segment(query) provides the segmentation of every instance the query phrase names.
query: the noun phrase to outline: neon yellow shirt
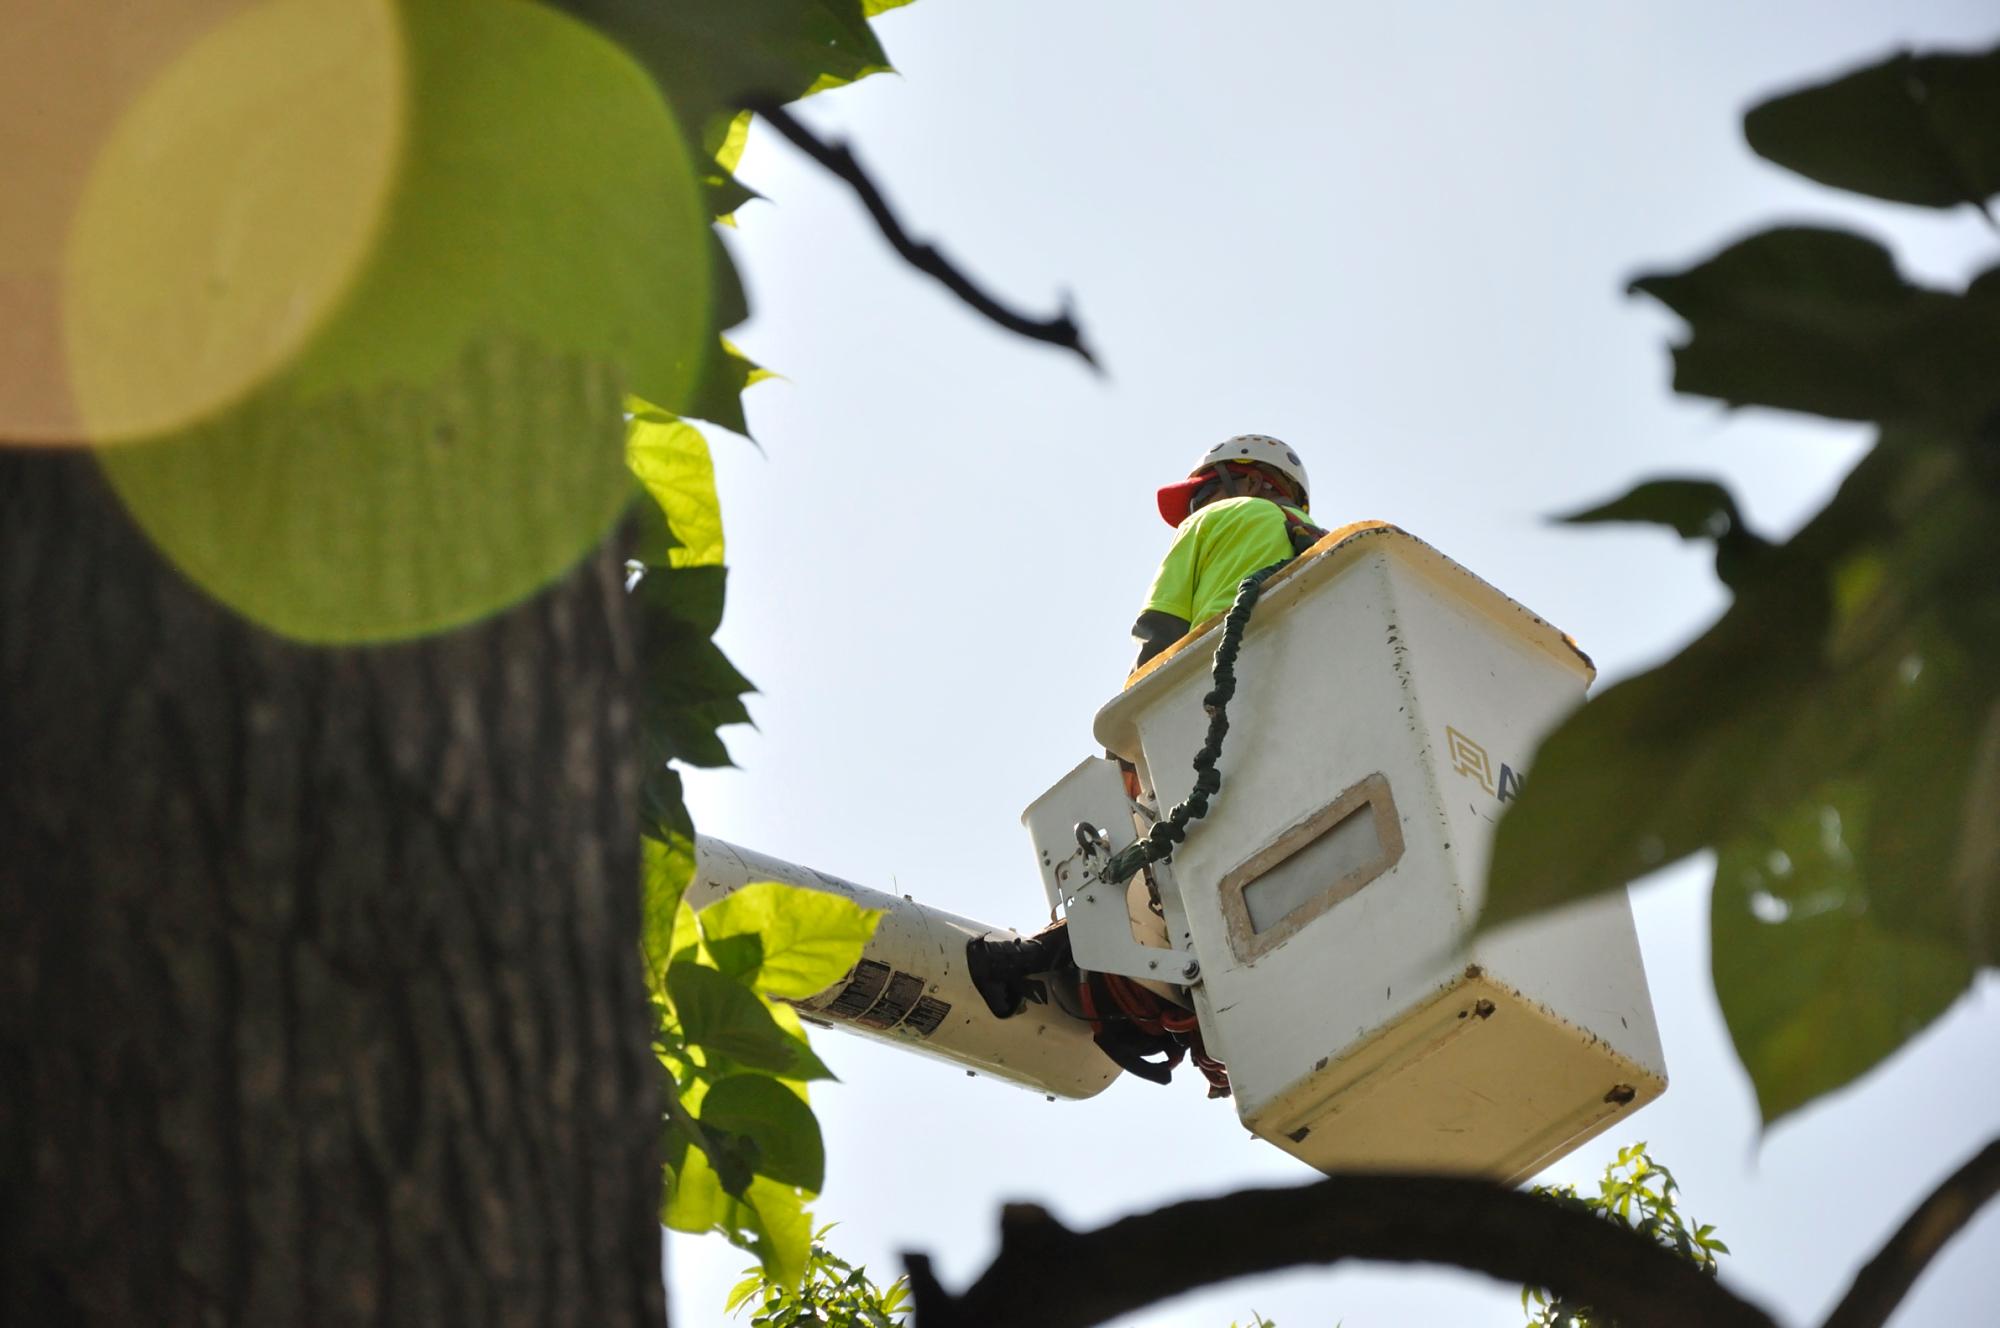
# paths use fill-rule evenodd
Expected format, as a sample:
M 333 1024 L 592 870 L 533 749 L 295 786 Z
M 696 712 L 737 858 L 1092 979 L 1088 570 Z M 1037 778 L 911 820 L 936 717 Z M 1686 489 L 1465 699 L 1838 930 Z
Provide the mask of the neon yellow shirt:
M 1161 612 L 1184 619 L 1192 627 L 1230 607 L 1240 581 L 1252 572 L 1290 558 L 1293 552 L 1284 516 L 1277 504 L 1265 498 L 1239 497 L 1215 501 L 1194 511 L 1180 525 L 1148 595 L 1144 610 Z M 1301 509 L 1288 508 L 1304 519 L 1311 520 Z

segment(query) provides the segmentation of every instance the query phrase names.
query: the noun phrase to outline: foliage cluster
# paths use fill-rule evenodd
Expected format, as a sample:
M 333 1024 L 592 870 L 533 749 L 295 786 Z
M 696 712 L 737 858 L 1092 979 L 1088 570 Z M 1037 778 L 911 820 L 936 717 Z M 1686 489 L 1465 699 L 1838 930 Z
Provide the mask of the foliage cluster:
M 797 1287 L 809 1272 L 812 1224 L 806 1205 L 821 1189 L 825 1172 L 824 1143 L 808 1101 L 808 1083 L 833 1077 L 811 1049 L 798 1016 L 786 1001 L 818 994 L 853 968 L 880 915 L 836 896 L 771 881 L 748 885 L 695 913 L 684 897 L 693 866 L 691 842 L 676 835 L 668 842 L 646 840 L 644 884 L 648 986 L 658 1017 L 655 1052 L 664 1072 L 667 1107 L 662 1138 L 665 1184 L 661 1220 L 672 1229 L 694 1233 L 717 1232 L 756 1255 L 765 1274 L 779 1288 Z
M 897 1328 L 907 1320 L 908 1282 L 900 1277 L 883 1289 L 868 1279 L 865 1267 L 852 1265 L 832 1252 L 822 1243 L 830 1226 L 815 1233 L 803 1280 L 795 1287 L 772 1282 L 761 1266 L 750 1268 L 728 1297 L 724 1310 L 738 1315 L 751 1309 L 751 1328 L 804 1328 L 807 1324 L 827 1328 Z
M 1701 850 L 1715 854 L 1711 954 L 1716 995 L 1768 1122 L 1863 1074 L 1937 1017 L 2000 952 L 2000 580 L 2000 266 L 1953 292 L 1908 281 L 1881 244 L 1848 230 L 1794 224 L 1752 234 L 1685 272 L 1645 276 L 1632 285 L 1684 319 L 1687 338 L 1674 349 L 1675 388 L 1733 406 L 1759 406 L 1876 424 L 1876 443 L 1827 505 L 1787 542 L 1773 543 L 1747 530 L 1732 495 L 1708 479 L 1658 479 L 1568 520 L 1650 522 L 1714 544 L 1717 572 L 1735 601 L 1711 628 L 1666 663 L 1609 689 L 1545 740 L 1529 788 L 1498 827 L 1486 926 L 1613 888 Z M 2000 191 L 2000 52 L 1896 57 L 1755 106 L 1745 120 L 1750 146 L 1769 160 L 1825 184 L 1911 205 L 1979 207 Z
M 1678 1186 L 1668 1169 L 1651 1158 L 1643 1141 L 1622 1148 L 1600 1179 L 1596 1195 L 1582 1196 L 1573 1185 L 1535 1186 L 1533 1192 L 1551 1200 L 1622 1225 L 1686 1259 L 1711 1276 L 1716 1271 L 1717 1255 L 1729 1253 L 1728 1246 L 1714 1236 L 1714 1226 L 1699 1223 L 1690 1230 L 1677 1205 Z M 1615 1328 L 1615 1323 L 1587 1305 L 1580 1305 L 1545 1287 L 1525 1287 L 1522 1293 L 1523 1312 L 1529 1315 L 1528 1328 Z

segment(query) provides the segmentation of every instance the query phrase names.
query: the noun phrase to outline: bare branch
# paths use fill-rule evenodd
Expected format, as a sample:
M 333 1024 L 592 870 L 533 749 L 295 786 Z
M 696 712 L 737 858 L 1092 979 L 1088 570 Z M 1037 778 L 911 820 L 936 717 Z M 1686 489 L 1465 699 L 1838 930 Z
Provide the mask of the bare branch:
M 1995 1138 L 1942 1183 L 1918 1207 L 1855 1278 L 1847 1294 L 1825 1322 L 1825 1328 L 1874 1328 L 1886 1322 L 1935 1255 L 2000 1191 L 2000 1138 Z
M 1441 1264 L 1482 1272 L 1506 1281 L 1550 1287 L 1573 1302 L 1591 1305 L 1629 1328 L 1775 1328 L 1773 1319 L 1676 1255 L 1627 1229 L 1531 1195 L 1480 1180 L 1418 1175 L 1352 1174 L 1293 1188 L 1255 1189 L 1173 1205 L 1087 1232 L 1070 1232 L 1039 1208 L 1017 1204 L 1002 1211 L 1000 1254 L 974 1284 L 956 1298 L 940 1287 L 923 1255 L 906 1255 L 920 1328 L 1084 1328 L 1194 1289 L 1242 1276 L 1351 1259 Z
M 853 189 L 893 248 L 907 263 L 935 278 L 967 305 L 1001 327 L 1022 336 L 1072 350 L 1094 369 L 1101 369 L 1091 351 L 1084 345 L 1080 330 L 1067 308 L 1054 318 L 1035 319 L 1007 307 L 981 289 L 933 245 L 912 239 L 845 142 L 824 142 L 773 98 L 751 99 L 746 105 L 789 141 Z

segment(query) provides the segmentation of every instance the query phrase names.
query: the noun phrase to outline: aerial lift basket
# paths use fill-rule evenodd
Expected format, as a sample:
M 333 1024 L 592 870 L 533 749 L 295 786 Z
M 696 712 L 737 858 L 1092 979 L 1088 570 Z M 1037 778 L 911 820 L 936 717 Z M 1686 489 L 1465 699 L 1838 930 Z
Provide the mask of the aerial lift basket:
M 1085 760 L 1025 813 L 1051 900 L 1066 912 L 1080 965 L 1188 986 L 1209 1052 L 1227 1063 L 1241 1117 L 1250 1130 L 1319 1168 L 1420 1169 L 1522 1179 L 1663 1092 L 1666 1073 L 1629 904 L 1621 891 L 1492 933 L 1474 935 L 1495 823 L 1526 777 L 1524 765 L 1541 736 L 1583 699 L 1593 666 L 1561 632 L 1421 541 L 1393 527 L 1372 524 L 1336 532 L 1267 583 L 1243 640 L 1218 799 L 1168 861 L 1152 868 L 1166 940 L 1135 936 L 1126 889 L 1107 887 L 1091 873 L 1139 831 L 1113 761 Z M 1096 738 L 1137 767 L 1142 785 L 1161 809 L 1187 796 L 1208 720 L 1203 705 L 1219 624 L 1212 622 L 1150 665 L 1096 716 Z

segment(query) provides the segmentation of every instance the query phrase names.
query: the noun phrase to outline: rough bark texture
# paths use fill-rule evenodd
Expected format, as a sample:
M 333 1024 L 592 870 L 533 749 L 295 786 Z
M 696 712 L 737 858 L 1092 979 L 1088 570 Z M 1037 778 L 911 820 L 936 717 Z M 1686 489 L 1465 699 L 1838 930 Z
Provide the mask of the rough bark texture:
M 615 557 L 602 552 L 559 586 L 493 622 L 419 644 L 366 650 L 311 650 L 274 639 L 217 608 L 164 565 L 124 517 L 87 457 L 0 452 L 0 1117 L 0 1319 L 23 1324 L 648 1324 L 663 1322 L 655 1142 L 658 1114 L 638 953 L 633 656 Z

